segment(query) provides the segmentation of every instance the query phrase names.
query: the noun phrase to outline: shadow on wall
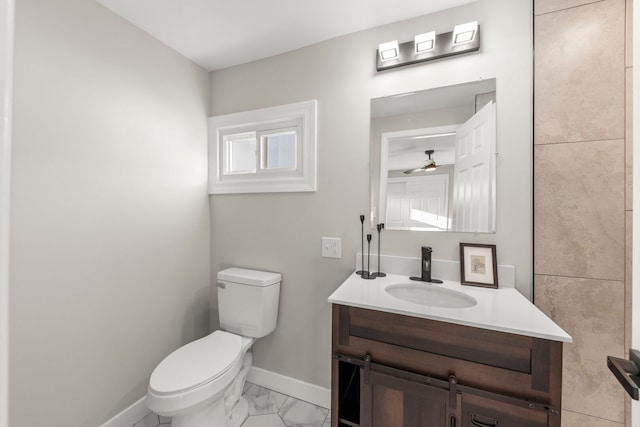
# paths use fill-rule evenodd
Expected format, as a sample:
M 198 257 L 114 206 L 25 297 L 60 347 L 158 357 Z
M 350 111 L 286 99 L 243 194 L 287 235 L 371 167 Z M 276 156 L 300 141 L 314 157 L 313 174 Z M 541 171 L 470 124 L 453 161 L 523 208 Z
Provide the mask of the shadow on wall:
M 181 345 L 183 345 L 201 337 L 208 335 L 210 331 L 209 327 L 210 321 L 210 295 L 209 286 L 198 289 L 198 290 L 193 297 L 193 302 L 189 311 L 185 313 L 185 317 L 183 322 L 183 326 L 181 336 Z

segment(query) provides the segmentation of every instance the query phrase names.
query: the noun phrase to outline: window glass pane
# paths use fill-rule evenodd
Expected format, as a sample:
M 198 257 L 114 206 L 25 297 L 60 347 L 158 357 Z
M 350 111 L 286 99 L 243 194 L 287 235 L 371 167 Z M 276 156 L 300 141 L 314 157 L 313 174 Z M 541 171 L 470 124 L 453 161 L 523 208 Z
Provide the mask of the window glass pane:
M 227 154 L 227 169 L 226 173 L 230 174 L 245 173 L 256 173 L 256 138 L 252 136 L 247 136 L 233 135 L 225 138 L 226 140 Z
M 290 132 L 275 133 L 262 136 L 262 169 L 296 169 L 296 131 L 288 131 Z

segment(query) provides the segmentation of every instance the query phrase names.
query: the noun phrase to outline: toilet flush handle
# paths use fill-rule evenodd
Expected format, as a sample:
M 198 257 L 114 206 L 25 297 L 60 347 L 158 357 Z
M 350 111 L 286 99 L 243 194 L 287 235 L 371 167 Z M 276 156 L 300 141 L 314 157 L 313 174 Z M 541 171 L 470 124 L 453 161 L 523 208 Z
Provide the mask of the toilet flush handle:
M 226 284 L 219 282 L 217 282 L 217 287 L 223 289 L 227 288 L 226 287 Z

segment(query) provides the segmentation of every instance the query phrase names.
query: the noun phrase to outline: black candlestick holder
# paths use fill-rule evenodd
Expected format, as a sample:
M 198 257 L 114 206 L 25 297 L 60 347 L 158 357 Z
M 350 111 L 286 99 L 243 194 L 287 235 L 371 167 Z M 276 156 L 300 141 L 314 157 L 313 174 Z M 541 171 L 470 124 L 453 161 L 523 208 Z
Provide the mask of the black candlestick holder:
M 382 272 L 381 265 L 380 251 L 381 243 L 381 232 L 384 228 L 384 223 L 379 223 L 381 224 L 377 224 L 378 238 L 378 265 L 377 263 L 378 271 L 374 273 L 373 274 L 377 277 L 386 277 L 386 273 Z
M 356 274 L 361 275 L 366 272 L 364 269 L 364 225 L 365 215 L 360 215 L 361 229 L 361 255 L 362 259 L 361 260 L 361 270 L 356 271 Z
M 367 256 L 367 269 L 366 271 L 362 271 L 361 277 L 364 279 L 371 280 L 376 278 L 375 274 L 370 272 L 370 245 L 372 237 L 372 235 L 371 234 L 367 234 L 368 249 Z

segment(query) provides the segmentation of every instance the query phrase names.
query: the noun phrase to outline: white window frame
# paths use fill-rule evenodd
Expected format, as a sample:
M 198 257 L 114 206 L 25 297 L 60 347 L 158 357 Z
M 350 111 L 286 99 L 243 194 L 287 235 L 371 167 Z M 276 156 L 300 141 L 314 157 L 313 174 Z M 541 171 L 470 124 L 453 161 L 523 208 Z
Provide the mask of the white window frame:
M 255 193 L 278 192 L 316 192 L 317 154 L 316 144 L 317 134 L 317 100 L 211 117 L 209 119 L 209 194 Z M 286 168 L 263 169 L 263 143 L 262 139 L 263 135 L 277 134 L 283 131 L 296 131 L 296 168 Z M 244 173 L 230 173 L 225 164 L 226 159 L 225 136 L 254 133 L 256 140 L 256 172 Z

